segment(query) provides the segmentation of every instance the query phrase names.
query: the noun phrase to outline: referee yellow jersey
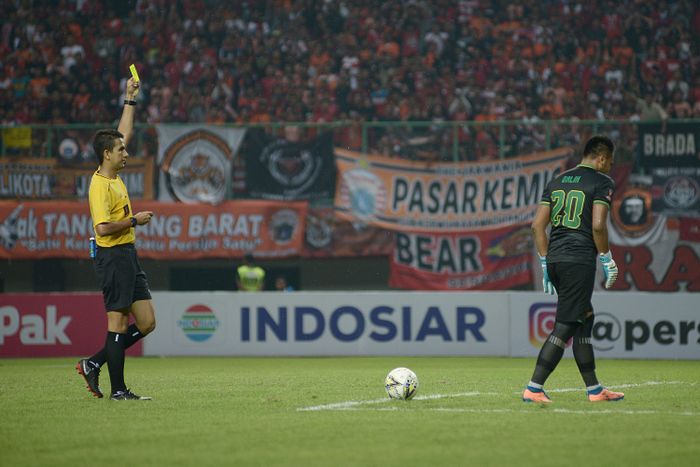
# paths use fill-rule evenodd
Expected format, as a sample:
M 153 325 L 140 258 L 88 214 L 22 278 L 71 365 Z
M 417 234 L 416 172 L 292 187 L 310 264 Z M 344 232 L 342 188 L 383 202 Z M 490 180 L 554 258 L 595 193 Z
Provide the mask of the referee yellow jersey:
M 102 223 L 109 222 L 116 222 L 132 217 L 132 210 L 126 186 L 118 175 L 113 179 L 108 178 L 96 171 L 92 177 L 89 189 L 89 204 L 93 224 L 93 228 Z M 123 244 L 135 243 L 135 231 L 133 227 L 109 235 L 100 237 L 95 228 L 95 237 L 97 245 L 101 247 L 111 247 Z

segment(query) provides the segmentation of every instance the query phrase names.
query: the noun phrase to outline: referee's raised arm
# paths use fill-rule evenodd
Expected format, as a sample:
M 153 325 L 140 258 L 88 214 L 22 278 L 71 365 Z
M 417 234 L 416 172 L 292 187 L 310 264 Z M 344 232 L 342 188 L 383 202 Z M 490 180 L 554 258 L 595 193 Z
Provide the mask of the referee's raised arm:
M 127 82 L 123 110 L 118 127 L 118 131 L 124 135 L 124 144 L 127 146 L 133 134 L 133 126 L 136 103 L 136 96 L 138 95 L 140 88 L 140 82 L 131 77 Z

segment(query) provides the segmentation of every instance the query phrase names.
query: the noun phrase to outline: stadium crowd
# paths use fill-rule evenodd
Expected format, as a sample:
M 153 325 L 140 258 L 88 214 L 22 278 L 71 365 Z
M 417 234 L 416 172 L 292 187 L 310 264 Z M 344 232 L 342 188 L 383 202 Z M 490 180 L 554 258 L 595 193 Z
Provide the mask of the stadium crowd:
M 401 142 L 411 138 L 419 146 L 422 137 L 438 138 L 445 149 L 451 146 L 452 133 L 439 130 L 441 122 L 511 120 L 526 123 L 570 118 L 589 119 L 661 120 L 668 118 L 700 118 L 700 3 L 690 0 L 586 0 L 525 0 L 518 2 L 491 0 L 239 0 L 230 2 L 199 0 L 140 0 L 133 2 L 95 2 L 84 0 L 13 0 L 0 5 L 0 100 L 0 124 L 110 122 L 122 101 L 114 98 L 127 76 L 129 63 L 136 63 L 144 82 L 139 103 L 148 122 L 262 123 L 267 122 L 397 121 L 434 123 L 401 135 L 401 127 L 376 133 L 372 148 L 385 154 L 400 153 Z M 459 126 L 459 142 L 470 148 L 468 158 L 487 158 L 497 154 L 498 132 L 494 126 Z M 545 136 L 520 124 L 507 132 L 513 154 L 538 145 Z M 337 137 L 348 147 L 358 148 L 359 132 L 350 130 Z M 579 138 L 570 127 L 555 134 L 563 140 Z

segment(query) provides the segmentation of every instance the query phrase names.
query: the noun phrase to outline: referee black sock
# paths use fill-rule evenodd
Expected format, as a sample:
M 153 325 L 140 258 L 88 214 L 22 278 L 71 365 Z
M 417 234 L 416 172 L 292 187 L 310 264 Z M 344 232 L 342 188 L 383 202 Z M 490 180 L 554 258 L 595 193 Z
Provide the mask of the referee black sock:
M 125 349 L 128 349 L 142 338 L 144 337 L 134 322 L 128 327 L 124 343 Z
M 124 372 L 125 350 L 124 345 L 126 334 L 112 332 L 108 332 L 105 346 L 106 356 L 106 360 L 108 367 L 112 390 L 112 394 L 118 391 L 124 391 L 126 387 L 124 380 Z
M 145 336 L 139 331 L 139 330 L 135 323 L 132 323 L 127 330 L 124 340 L 124 349 L 128 349 L 137 342 Z M 107 359 L 106 347 L 104 347 L 94 355 L 88 359 L 90 363 L 99 368 L 104 365 Z

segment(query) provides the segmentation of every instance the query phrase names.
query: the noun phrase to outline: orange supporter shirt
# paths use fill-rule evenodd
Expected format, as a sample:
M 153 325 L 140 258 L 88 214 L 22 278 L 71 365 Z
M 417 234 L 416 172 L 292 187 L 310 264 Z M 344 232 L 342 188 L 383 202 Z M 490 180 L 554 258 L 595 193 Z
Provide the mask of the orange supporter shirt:
M 320 54 L 315 54 L 311 56 L 309 60 L 310 64 L 316 68 L 318 68 L 328 62 L 330 58 L 328 54 L 324 52 Z
M 400 52 L 400 46 L 395 42 L 391 41 L 385 43 L 380 46 L 379 51 L 381 53 L 386 53 L 391 56 L 395 58 L 399 56 Z
M 623 66 L 628 66 L 631 62 L 634 54 L 633 50 L 629 47 L 615 47 L 613 50 L 613 56 L 616 59 L 617 63 Z

